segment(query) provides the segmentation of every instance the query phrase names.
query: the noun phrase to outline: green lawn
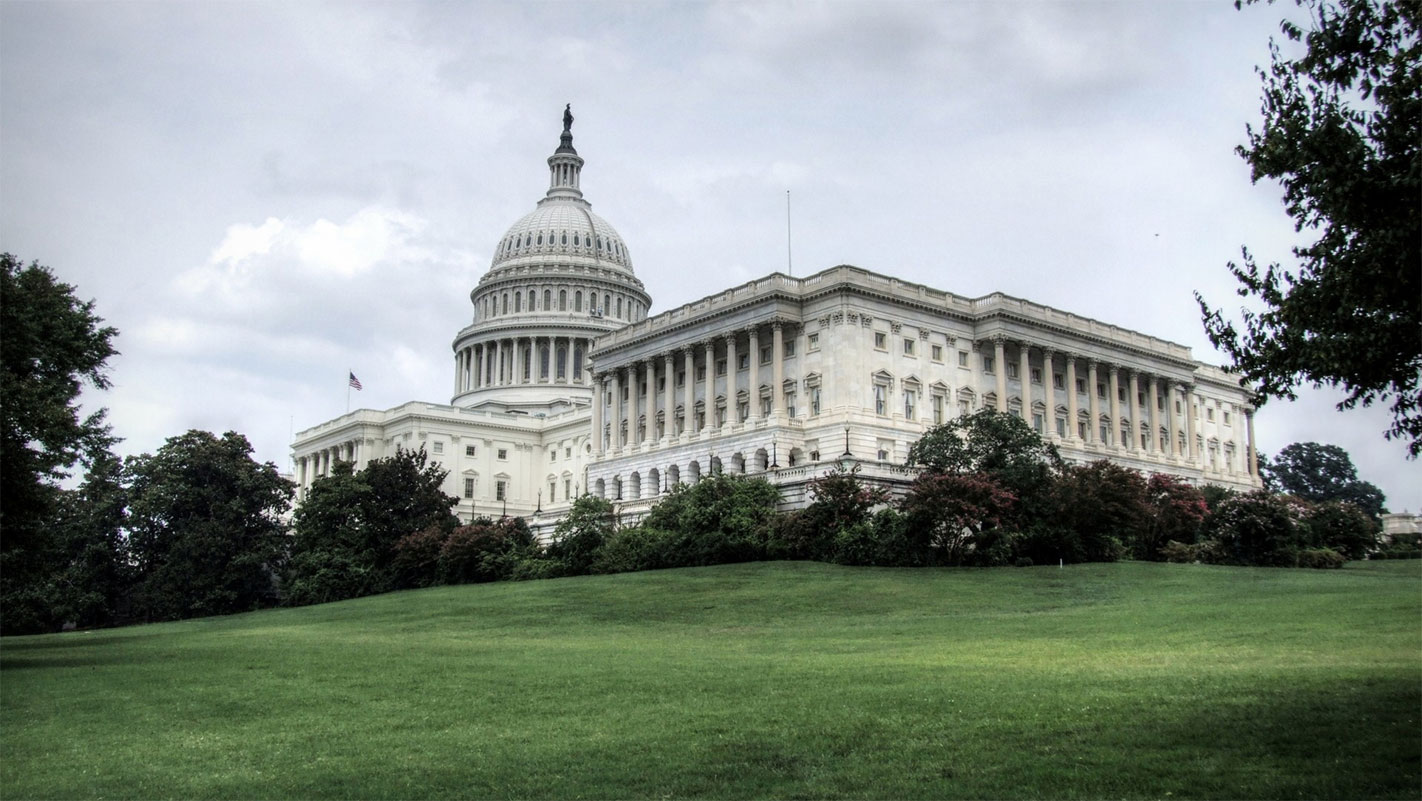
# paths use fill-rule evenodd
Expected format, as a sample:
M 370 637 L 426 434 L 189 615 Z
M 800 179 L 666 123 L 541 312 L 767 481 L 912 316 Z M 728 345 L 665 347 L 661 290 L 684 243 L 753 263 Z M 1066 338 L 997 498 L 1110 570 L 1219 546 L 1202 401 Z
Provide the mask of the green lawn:
M 1422 791 L 1422 561 L 1353 564 L 1339 572 L 1132 563 L 988 570 L 894 570 L 777 563 L 435 589 L 320 606 L 161 625 L 0 640 L 0 798 L 850 797 L 883 798 L 1418 798 Z

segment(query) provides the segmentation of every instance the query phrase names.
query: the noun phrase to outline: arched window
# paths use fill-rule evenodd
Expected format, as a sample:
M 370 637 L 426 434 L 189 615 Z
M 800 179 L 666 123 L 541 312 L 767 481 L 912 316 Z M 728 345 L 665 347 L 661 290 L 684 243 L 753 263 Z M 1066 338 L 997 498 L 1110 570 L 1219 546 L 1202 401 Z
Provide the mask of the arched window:
M 507 314 L 509 310 L 509 298 L 508 293 L 504 293 L 502 297 L 502 313 Z
M 574 302 L 574 312 L 582 312 L 582 306 L 583 294 L 581 290 L 575 291 Z
M 580 239 L 579 234 L 575 233 L 573 237 L 573 244 L 576 248 L 580 246 Z
M 517 313 L 522 311 L 521 306 L 522 292 L 516 291 L 514 295 L 514 311 Z
M 596 249 L 600 252 L 603 248 L 603 244 L 600 236 L 596 238 Z
M 574 351 L 573 374 L 576 379 L 580 380 L 584 369 L 583 365 L 584 349 L 580 344 L 575 346 Z
M 559 311 L 567 311 L 567 294 L 566 290 L 560 290 L 559 297 Z
M 610 294 L 604 294 L 602 310 L 605 314 L 610 313 L 611 309 L 611 298 Z
M 559 380 L 566 378 L 567 356 L 567 352 L 565 347 L 559 346 L 557 350 L 556 365 L 557 371 L 556 376 Z
M 620 295 L 616 300 L 616 318 L 621 319 L 623 315 L 623 305 L 622 298 Z
M 549 353 L 549 348 L 546 344 L 539 348 L 540 368 L 539 375 L 540 379 L 545 380 L 549 377 L 550 358 Z
M 565 246 L 568 244 L 568 237 L 566 233 L 567 232 L 563 232 L 561 236 L 561 244 Z
M 542 246 L 543 242 L 543 234 L 540 232 L 537 237 L 537 244 Z
M 551 309 L 551 290 L 546 290 L 545 288 L 543 295 L 543 309 L 546 311 Z

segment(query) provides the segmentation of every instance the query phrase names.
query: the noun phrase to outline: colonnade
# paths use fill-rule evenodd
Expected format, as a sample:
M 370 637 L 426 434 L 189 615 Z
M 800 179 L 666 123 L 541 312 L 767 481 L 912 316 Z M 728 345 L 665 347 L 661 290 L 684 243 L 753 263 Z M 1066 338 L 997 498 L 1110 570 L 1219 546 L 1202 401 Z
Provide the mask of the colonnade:
M 532 336 L 498 337 L 467 345 L 455 352 L 455 394 L 492 387 L 547 384 L 589 384 L 589 353 L 593 340 L 587 337 L 547 335 Z
M 1149 373 L 1091 357 L 1024 342 L 1013 342 L 1017 352 L 1017 381 L 1020 387 L 1020 417 L 1030 426 L 1036 427 L 1037 402 L 1041 403 L 1041 434 L 1091 446 L 1113 447 L 1127 453 L 1182 460 L 1206 468 L 1199 427 L 1204 403 L 1194 384 L 1174 377 Z M 1007 338 L 992 338 L 995 408 L 1000 412 L 1009 412 Z M 1248 474 L 1257 475 L 1252 409 L 1236 406 L 1245 419 Z M 1041 397 L 1034 400 L 1032 351 L 1039 353 Z M 1061 415 L 1056 399 L 1059 392 L 1066 396 L 1065 415 Z M 1064 366 L 1063 386 L 1056 387 L 1057 364 Z M 1062 421 L 1064 431 L 1059 434 L 1053 426 Z M 1083 379 L 1085 392 L 1078 392 L 1078 381 Z M 1226 468 L 1233 472 L 1233 460 L 1226 460 Z M 1081 394 L 1086 395 L 1086 408 L 1082 409 Z M 1225 441 L 1236 442 L 1233 435 Z
M 595 287 L 569 289 L 566 276 L 561 283 L 539 284 L 485 291 L 474 302 L 481 321 L 514 314 L 535 313 L 543 314 L 560 313 L 584 314 L 596 318 L 605 317 L 626 322 L 637 322 L 645 318 L 648 300 L 644 297 L 638 297 L 625 291 L 608 289 L 600 290 Z
M 595 455 L 651 441 L 667 443 L 678 437 L 694 436 L 785 414 L 787 401 L 783 391 L 786 335 L 789 323 L 774 321 L 725 333 L 659 353 L 594 375 L 593 429 Z M 717 393 L 717 380 L 724 375 L 724 392 Z M 763 350 L 769 348 L 768 364 L 763 364 Z M 717 368 L 724 363 L 724 374 Z
M 317 478 L 329 475 L 333 464 L 338 461 L 358 462 L 362 455 L 362 439 L 353 439 L 330 445 L 302 456 L 296 457 L 294 465 L 298 489 L 303 493 Z

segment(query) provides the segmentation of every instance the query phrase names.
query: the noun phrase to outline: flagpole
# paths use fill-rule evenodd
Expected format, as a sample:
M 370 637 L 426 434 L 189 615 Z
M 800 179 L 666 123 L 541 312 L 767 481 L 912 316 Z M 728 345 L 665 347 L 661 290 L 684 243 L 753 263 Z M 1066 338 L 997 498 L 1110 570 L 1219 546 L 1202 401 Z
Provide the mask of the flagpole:
M 353 369 L 348 367 L 347 393 L 347 397 L 346 412 L 348 415 L 350 408 L 350 394 L 351 386 L 349 378 L 353 373 Z

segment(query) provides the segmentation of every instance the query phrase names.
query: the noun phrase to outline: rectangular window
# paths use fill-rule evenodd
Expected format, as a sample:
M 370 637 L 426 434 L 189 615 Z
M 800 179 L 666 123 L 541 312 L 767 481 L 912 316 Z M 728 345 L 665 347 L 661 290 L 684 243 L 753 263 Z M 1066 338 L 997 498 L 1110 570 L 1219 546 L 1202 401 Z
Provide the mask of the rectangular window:
M 1223 424 L 1227 426 L 1231 425 L 1231 421 L 1230 412 L 1226 411 L 1223 414 Z
M 657 379 L 657 383 L 658 391 L 660 392 L 665 390 L 666 380 L 665 376 L 662 376 Z
M 875 385 L 874 389 L 874 393 L 876 414 L 882 416 L 887 414 L 886 403 L 886 388 L 881 385 Z
M 907 338 L 903 338 L 903 354 L 909 356 L 914 355 L 914 349 L 915 343 L 913 339 Z
M 942 362 L 943 358 L 943 351 L 942 346 L 936 345 L 931 345 L 931 359 L 935 362 Z
M 795 346 L 796 344 L 794 339 L 788 339 L 783 342 L 783 355 L 788 358 L 795 356 Z
M 968 400 L 964 399 L 960 399 L 958 402 L 958 410 L 959 416 L 967 416 L 970 412 L 970 404 Z
M 983 372 L 989 374 L 995 374 L 995 364 L 994 357 L 985 355 L 983 355 L 982 358 Z
M 1146 406 L 1145 394 L 1142 390 L 1142 392 L 1138 392 L 1137 405 L 1141 407 Z
M 503 501 L 507 500 L 507 480 L 498 480 L 496 483 L 495 501 Z
M 464 484 L 463 497 L 467 499 L 472 499 L 474 495 L 475 480 L 472 478 L 464 478 Z
M 812 352 L 819 350 L 819 333 L 811 333 L 807 335 L 807 349 Z
M 1102 383 L 1097 383 L 1097 394 L 1098 398 L 1103 399 L 1107 398 L 1106 389 L 1106 384 Z
M 767 417 L 770 413 L 770 409 L 771 401 L 769 397 L 762 397 L 760 401 L 760 413 L 762 417 Z
M 738 360 L 738 369 L 743 370 L 748 369 L 749 361 L 749 354 L 743 353 L 738 355 L 737 362 Z
M 549 450 L 548 455 L 551 462 L 556 461 L 556 454 L 557 452 L 555 448 Z
M 744 422 L 748 419 L 749 413 L 749 402 L 742 402 L 738 404 L 739 422 Z
M 905 390 L 904 397 L 904 417 L 911 420 L 915 417 L 916 405 L 916 392 L 912 390 Z
M 1212 408 L 1206 408 L 1206 414 L 1207 420 L 1212 422 L 1215 418 L 1214 409 Z
M 497 458 L 500 460 L 507 460 L 507 449 L 497 449 Z
M 1031 383 L 1040 385 L 1042 382 L 1042 373 L 1040 368 L 1031 368 L 1030 373 L 1030 377 Z
M 704 365 L 696 367 L 696 380 L 700 381 L 704 381 L 705 377 L 705 373 L 706 369 Z
M 1018 364 L 1010 362 L 1007 365 L 1007 376 L 1010 378 L 1015 379 L 1019 377 Z
M 821 409 L 821 391 L 819 387 L 813 387 L 809 389 L 810 397 L 810 414 L 814 416 L 819 414 Z
M 556 481 L 549 481 L 548 487 L 549 501 L 553 503 L 556 499 Z
M 784 396 L 787 415 L 792 418 L 796 416 L 796 392 L 786 392 Z
M 1032 417 L 1033 421 L 1033 429 L 1039 434 L 1045 434 L 1043 416 L 1038 413 L 1033 413 Z
M 1077 386 L 1076 390 L 1078 394 L 1086 394 L 1087 391 L 1086 386 L 1085 379 L 1079 377 L 1076 381 Z
M 564 492 L 565 500 L 571 499 L 572 493 L 572 483 L 571 479 L 564 479 Z
M 945 398 L 943 395 L 935 394 L 932 396 L 933 412 L 933 420 L 935 425 L 941 425 L 944 421 L 944 412 Z
M 1061 390 L 1065 389 L 1065 376 L 1060 373 L 1053 373 L 1053 384 L 1055 389 Z
M 1066 419 L 1060 416 L 1056 418 L 1056 432 L 1059 437 L 1065 438 L 1066 434 Z
M 772 346 L 764 346 L 760 348 L 760 364 L 768 364 L 771 362 L 772 352 Z
M 887 335 L 881 332 L 874 332 L 874 348 L 881 350 L 887 350 Z
M 726 360 L 723 359 L 716 362 L 716 375 L 721 376 L 726 375 L 727 369 Z
M 887 449 L 880 448 L 877 452 L 877 459 L 880 461 L 888 461 L 889 457 L 889 453 Z
M 465 455 L 468 457 L 472 457 L 476 456 L 476 446 L 472 445 L 465 446 Z
M 676 377 L 676 385 L 679 387 L 684 386 L 685 382 L 685 371 L 683 370 L 677 372 Z
M 1126 388 L 1122 387 L 1118 387 L 1118 401 L 1121 403 L 1127 403 L 1127 392 Z
M 571 458 L 571 453 L 572 449 L 571 446 L 565 447 L 565 458 Z
M 958 365 L 965 368 L 969 367 L 969 353 L 966 351 L 958 351 Z

